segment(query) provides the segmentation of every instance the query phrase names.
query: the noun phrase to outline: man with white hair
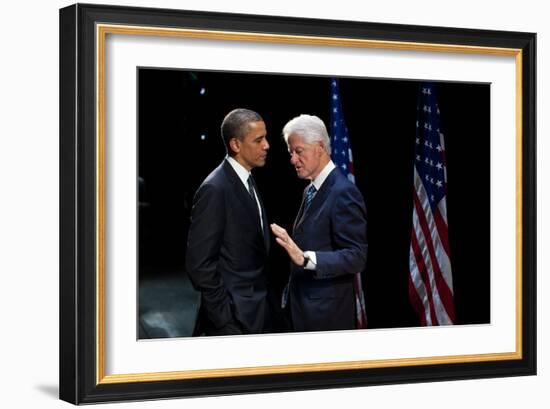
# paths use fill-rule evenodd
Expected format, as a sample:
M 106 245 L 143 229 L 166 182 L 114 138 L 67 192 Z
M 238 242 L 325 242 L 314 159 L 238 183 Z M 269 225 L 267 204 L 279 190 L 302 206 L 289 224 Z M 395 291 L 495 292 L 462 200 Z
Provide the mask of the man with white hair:
M 294 224 L 292 237 L 280 226 L 272 223 L 271 228 L 279 245 L 285 249 L 292 261 L 289 282 L 283 293 L 282 301 L 283 307 L 289 302 L 293 328 L 297 331 L 314 331 L 355 329 L 354 275 L 365 268 L 367 247 L 366 230 L 366 210 L 362 196 L 356 186 L 347 179 L 333 163 L 330 156 L 330 142 L 326 128 L 322 120 L 316 116 L 300 115 L 287 123 L 282 132 L 288 147 L 291 162 L 299 178 L 310 180 L 310 184 L 305 189 L 302 203 Z

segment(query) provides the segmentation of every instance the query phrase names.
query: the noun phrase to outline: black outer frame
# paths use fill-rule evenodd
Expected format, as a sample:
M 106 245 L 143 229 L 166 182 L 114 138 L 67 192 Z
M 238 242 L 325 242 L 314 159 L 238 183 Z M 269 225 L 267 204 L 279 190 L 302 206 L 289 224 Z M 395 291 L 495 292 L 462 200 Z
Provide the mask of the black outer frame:
M 527 375 L 536 375 L 536 64 L 536 33 L 494 31 L 265 16 L 174 10 L 76 4 L 60 10 L 60 325 L 60 399 L 76 404 L 113 401 L 157 399 L 163 398 L 312 389 Z M 104 23 L 297 35 L 475 46 L 483 46 L 521 49 L 523 53 L 522 68 L 523 81 L 522 94 L 523 113 L 522 176 L 523 180 L 522 249 L 523 292 L 522 297 L 523 344 L 522 359 L 515 360 L 333 371 L 289 374 L 242 376 L 222 378 L 113 384 L 96 384 L 96 195 L 95 184 L 96 170 L 95 23 Z

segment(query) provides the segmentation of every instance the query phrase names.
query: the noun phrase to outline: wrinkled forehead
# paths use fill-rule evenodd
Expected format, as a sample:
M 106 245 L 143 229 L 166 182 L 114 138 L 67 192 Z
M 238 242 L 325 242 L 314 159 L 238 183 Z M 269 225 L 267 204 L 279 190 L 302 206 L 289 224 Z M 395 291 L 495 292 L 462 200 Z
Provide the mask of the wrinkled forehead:
M 289 151 L 293 151 L 300 148 L 305 149 L 316 145 L 320 143 L 320 141 L 313 140 L 309 140 L 309 139 L 305 137 L 295 133 L 289 135 L 287 142 L 288 147 Z

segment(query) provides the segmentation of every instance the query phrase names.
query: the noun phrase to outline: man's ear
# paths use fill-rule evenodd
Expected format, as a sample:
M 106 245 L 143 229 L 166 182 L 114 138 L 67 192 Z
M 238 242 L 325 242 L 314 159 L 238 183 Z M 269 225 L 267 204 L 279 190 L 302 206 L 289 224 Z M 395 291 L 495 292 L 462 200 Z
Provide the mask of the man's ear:
M 325 153 L 326 151 L 325 147 L 323 143 L 319 141 L 317 145 L 316 144 L 317 150 L 318 155 L 322 155 L 324 151 Z
M 229 145 L 233 153 L 239 153 L 240 151 L 240 141 L 236 138 L 231 138 L 229 142 Z

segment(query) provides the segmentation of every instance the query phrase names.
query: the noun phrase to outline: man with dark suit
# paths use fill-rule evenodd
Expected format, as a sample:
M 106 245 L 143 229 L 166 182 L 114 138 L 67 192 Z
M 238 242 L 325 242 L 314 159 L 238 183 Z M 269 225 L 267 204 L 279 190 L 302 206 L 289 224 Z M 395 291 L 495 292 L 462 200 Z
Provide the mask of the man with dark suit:
M 292 262 L 289 282 L 283 294 L 282 304 L 289 303 L 293 328 L 297 331 L 314 331 L 355 329 L 355 314 L 354 275 L 365 268 L 367 247 L 366 232 L 366 209 L 361 193 L 335 166 L 330 157 L 330 141 L 323 121 L 316 116 L 302 115 L 288 122 L 282 131 L 291 156 L 290 160 L 299 178 L 311 181 L 304 191 L 303 201 L 295 221 L 291 239 L 286 230 L 275 224 L 270 225 L 276 240 L 287 252 Z
M 269 144 L 266 138 L 266 126 L 260 115 L 247 109 L 237 109 L 230 112 L 223 120 L 221 132 L 227 151 L 226 159 L 202 182 L 194 197 L 187 247 L 186 263 L 187 271 L 195 288 L 201 292 L 200 332 L 209 335 L 226 335 L 260 333 L 264 331 L 268 315 L 265 267 L 269 248 L 269 228 L 264 207 L 252 177 L 251 169 L 265 165 Z

